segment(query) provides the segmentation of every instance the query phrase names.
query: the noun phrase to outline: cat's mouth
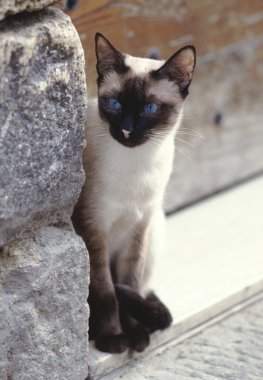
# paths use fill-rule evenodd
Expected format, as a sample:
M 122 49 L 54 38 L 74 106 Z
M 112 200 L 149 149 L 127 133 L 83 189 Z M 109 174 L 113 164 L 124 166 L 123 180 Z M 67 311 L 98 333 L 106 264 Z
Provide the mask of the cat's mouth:
M 123 130 L 118 131 L 110 129 L 111 136 L 118 142 L 126 147 L 130 147 L 131 148 L 141 145 L 147 141 L 148 140 L 148 136 L 142 135 L 138 135 L 133 132 L 127 133 L 127 131 L 123 131 Z

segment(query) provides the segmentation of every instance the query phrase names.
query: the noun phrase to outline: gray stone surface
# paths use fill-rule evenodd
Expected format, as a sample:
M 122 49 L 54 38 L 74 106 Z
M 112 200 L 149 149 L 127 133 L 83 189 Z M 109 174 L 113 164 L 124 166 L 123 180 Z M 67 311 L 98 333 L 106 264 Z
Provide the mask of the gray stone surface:
M 69 230 L 47 227 L 39 230 L 33 237 L 10 243 L 3 248 L 0 254 L 0 297 L 1 301 L 0 310 L 0 380 L 42 380 L 46 379 L 59 380 L 84 380 L 88 373 L 87 363 L 88 359 L 88 337 L 87 333 L 88 315 L 87 304 L 88 284 L 87 280 L 88 266 L 86 249 L 81 239 L 76 237 L 75 233 Z
M 56 8 L 50 8 L 41 12 L 17 15 L 0 22 L 0 305 L 0 380 L 84 380 L 88 373 L 88 307 L 87 303 L 89 271 L 87 250 L 83 242 L 74 232 L 70 219 L 71 213 L 80 192 L 84 179 L 81 160 L 84 143 L 83 129 L 85 120 L 87 103 L 83 52 L 78 35 L 69 18 Z
M 78 196 L 84 179 L 81 162 L 81 153 L 84 145 L 83 128 L 87 102 L 86 94 L 83 51 L 77 33 L 68 17 L 61 11 L 54 8 L 50 8 L 40 13 L 23 15 L 0 22 L 0 246 L 14 237 L 15 233 L 27 230 L 35 229 L 42 225 L 67 219 Z
M 238 313 L 229 318 L 180 344 L 174 346 L 170 345 L 166 350 L 154 356 L 133 362 L 122 371 L 103 377 L 103 380 L 158 380 L 190 380 L 194 379 L 203 380 L 216 380 L 220 379 L 229 380 L 263 380 L 263 359 L 262 350 L 263 328 L 263 300 Z
M 40 10 L 44 8 L 53 3 L 54 3 L 54 0 L 4 0 L 0 0 L 0 20 L 1 20 L 10 15 L 16 14 L 24 11 L 28 11 L 30 12 Z

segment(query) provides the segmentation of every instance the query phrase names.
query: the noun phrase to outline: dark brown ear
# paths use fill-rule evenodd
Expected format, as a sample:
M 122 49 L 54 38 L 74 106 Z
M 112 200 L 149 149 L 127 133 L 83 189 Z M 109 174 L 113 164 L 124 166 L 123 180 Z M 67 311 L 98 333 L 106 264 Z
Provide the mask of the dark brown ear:
M 179 86 L 182 96 L 185 97 L 188 95 L 188 88 L 191 82 L 193 73 L 195 67 L 196 61 L 196 52 L 193 46 L 190 45 L 183 48 L 176 52 L 173 56 L 169 58 L 161 68 L 154 72 L 153 71 L 153 76 L 160 79 L 162 78 L 166 78 L 174 82 Z
M 103 77 L 107 72 L 115 70 L 113 71 L 122 72 L 125 67 L 124 61 L 124 57 L 121 52 L 114 48 L 110 42 L 100 33 L 96 33 L 95 38 L 96 53 L 97 61 L 97 70 L 99 77 Z

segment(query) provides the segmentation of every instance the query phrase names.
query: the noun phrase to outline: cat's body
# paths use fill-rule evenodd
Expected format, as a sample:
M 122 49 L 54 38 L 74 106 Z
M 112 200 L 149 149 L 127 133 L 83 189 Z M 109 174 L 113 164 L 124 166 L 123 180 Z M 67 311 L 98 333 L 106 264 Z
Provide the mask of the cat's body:
M 105 126 L 101 122 L 98 110 L 97 100 L 90 102 L 89 111 L 90 115 L 86 129 L 86 146 L 84 160 L 86 173 L 88 177 L 83 189 L 82 196 L 81 212 L 84 218 L 91 217 L 94 223 L 98 223 L 100 227 L 107 235 L 107 255 L 114 266 L 118 253 L 122 251 L 119 261 L 127 259 L 123 248 L 131 239 L 131 235 L 137 225 L 142 223 L 146 227 L 154 224 L 160 226 L 154 230 L 162 229 L 160 225 L 163 221 L 160 215 L 163 211 L 163 198 L 166 185 L 171 173 L 174 153 L 174 142 L 173 137 L 175 130 L 170 133 L 162 143 L 154 141 L 149 142 L 134 149 L 130 149 L 120 144 L 104 131 Z M 119 273 L 117 271 L 115 282 L 121 282 L 126 268 Z M 140 292 L 144 291 L 145 283 L 140 283 Z M 152 247 L 153 243 L 148 245 Z
M 86 134 L 87 143 L 84 154 L 84 166 L 86 174 L 86 181 L 73 215 L 73 222 L 77 231 L 84 239 L 90 254 L 91 268 L 91 281 L 89 301 L 91 309 L 90 332 L 98 347 L 104 351 L 121 352 L 128 346 L 141 352 L 149 342 L 148 332 L 169 325 L 171 318 L 167 308 L 147 289 L 147 280 L 150 269 L 150 255 L 157 246 L 156 233 L 161 235 L 163 218 L 162 206 L 165 188 L 172 170 L 174 150 L 174 137 L 180 123 L 182 112 L 184 93 L 189 86 L 194 65 L 194 50 L 188 52 L 191 57 L 185 57 L 188 72 L 184 79 L 177 66 L 177 75 L 184 84 L 184 88 L 167 78 L 162 70 L 164 62 L 125 56 L 115 50 L 103 36 L 97 34 L 98 81 L 99 97 L 90 103 Z

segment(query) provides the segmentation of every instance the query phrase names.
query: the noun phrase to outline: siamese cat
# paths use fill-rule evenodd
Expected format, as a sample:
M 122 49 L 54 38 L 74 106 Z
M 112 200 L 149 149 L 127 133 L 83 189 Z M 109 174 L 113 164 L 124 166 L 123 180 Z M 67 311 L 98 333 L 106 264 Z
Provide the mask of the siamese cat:
M 184 101 L 187 95 L 196 61 L 195 48 L 189 45 L 179 50 L 166 61 L 162 61 L 135 57 L 119 52 L 102 34 L 97 33 L 95 39 L 96 44 L 98 97 L 89 103 L 88 119 L 85 133 L 87 142 L 84 154 L 84 167 L 86 174 L 86 180 L 73 214 L 72 221 L 77 232 L 85 241 L 90 257 L 90 292 L 88 300 L 90 307 L 90 339 L 94 339 L 97 348 L 105 352 L 120 353 L 129 348 L 141 352 L 149 343 L 149 332 L 168 327 L 172 320 L 170 313 L 157 296 L 147 288 L 147 280 L 150 272 L 151 256 L 158 245 L 157 240 L 161 234 L 163 217 L 163 201 L 165 189 L 172 170 L 174 151 L 174 138 L 181 121 Z

